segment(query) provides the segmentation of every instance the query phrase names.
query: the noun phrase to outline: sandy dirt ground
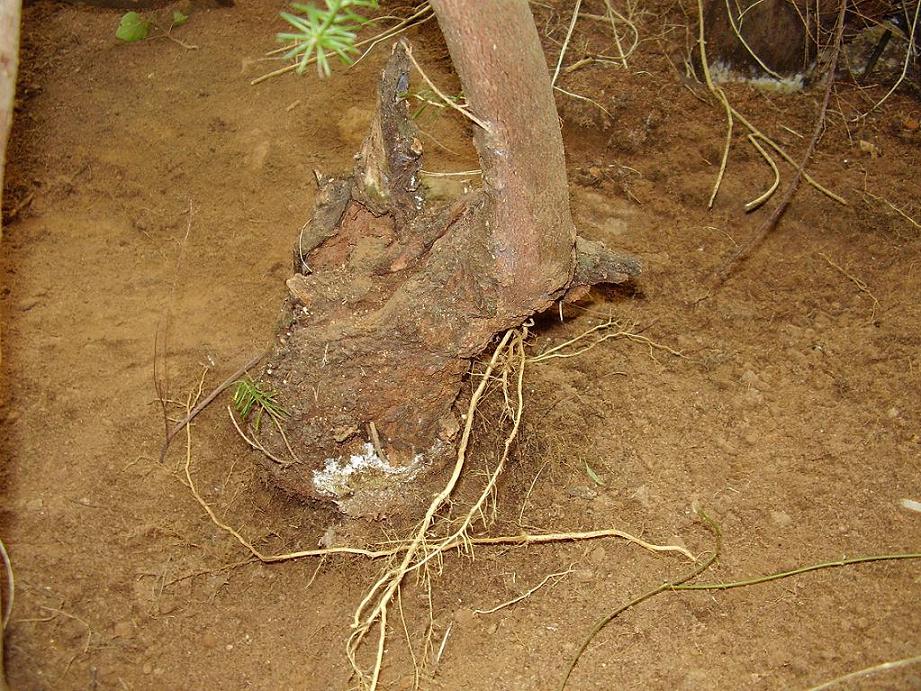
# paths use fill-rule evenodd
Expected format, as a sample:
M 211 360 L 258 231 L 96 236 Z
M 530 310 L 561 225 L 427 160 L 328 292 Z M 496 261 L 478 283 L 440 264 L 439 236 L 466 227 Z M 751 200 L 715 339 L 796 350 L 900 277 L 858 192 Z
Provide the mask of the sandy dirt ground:
M 354 683 L 344 652 L 353 610 L 383 565 L 352 556 L 261 565 L 210 520 L 185 485 L 183 443 L 157 462 L 165 427 L 153 375 L 155 334 L 163 337 L 170 416 L 202 385 L 207 391 L 271 341 L 290 270 L 291 247 L 314 201 L 314 171 L 347 171 L 369 120 L 385 48 L 327 80 L 289 74 L 251 87 L 249 80 L 279 65 L 262 58 L 280 29 L 281 2 L 258 1 L 227 8 L 199 7 L 172 36 L 125 46 L 114 39 L 120 13 L 37 1 L 24 8 L 23 61 L 4 208 L 7 217 L 2 258 L 3 384 L 0 480 L 0 532 L 14 564 L 18 592 L 6 640 L 6 664 L 13 689 L 345 689 Z M 594 63 L 563 75 L 561 85 L 598 103 L 559 94 L 575 218 L 582 233 L 642 257 L 647 268 L 632 291 L 595 292 L 587 303 L 542 318 L 533 330 L 533 353 L 611 318 L 663 347 L 615 338 L 576 358 L 555 360 L 527 369 L 524 429 L 499 488 L 493 534 L 616 528 L 706 555 L 715 539 L 694 513 L 703 507 L 722 529 L 721 557 L 701 580 L 726 582 L 846 557 L 920 551 L 921 514 L 903 507 L 903 499 L 921 500 L 921 103 L 906 91 L 862 118 L 887 87 L 840 84 L 810 173 L 848 201 L 846 207 L 805 185 L 778 227 L 723 287 L 701 302 L 712 273 L 770 212 L 742 209 L 772 182 L 772 173 L 738 128 L 724 183 L 713 210 L 706 209 L 726 134 L 722 110 L 683 70 L 692 3 L 641 6 L 634 17 L 642 42 L 625 68 Z M 624 612 L 599 633 L 574 670 L 569 689 L 801 689 L 883 662 L 921 655 L 921 562 L 907 559 L 835 568 L 730 591 L 665 593 Z M 402 591 L 403 618 L 394 617 L 381 682 L 390 689 L 556 689 L 568 661 L 599 617 L 690 568 L 684 559 L 608 539 L 584 543 L 477 549 L 473 557 L 450 555 L 430 584 L 410 579 Z M 215 511 L 267 553 L 311 549 L 332 525 L 373 542 L 399 537 L 398 520 L 349 528 L 330 507 L 298 504 L 265 483 L 257 458 L 228 424 L 225 396 L 194 422 L 189 456 L 196 485 Z M 821 99 L 821 87 L 784 95 L 730 84 L 729 99 L 795 156 L 802 154 Z M 476 168 L 465 124 L 429 110 L 420 117 L 429 171 Z M 458 89 L 435 22 L 409 32 L 419 57 L 445 89 Z M 572 3 L 533 7 L 550 63 L 556 60 Z M 477 431 L 469 484 L 493 461 L 501 426 L 487 404 Z M 921 688 L 921 664 L 863 678 L 842 688 Z M 577 26 L 568 63 L 611 44 L 604 25 L 587 20 Z M 528 598 L 490 614 L 474 613 L 511 600 L 561 572 Z M 435 177 L 434 193 L 451 191 Z

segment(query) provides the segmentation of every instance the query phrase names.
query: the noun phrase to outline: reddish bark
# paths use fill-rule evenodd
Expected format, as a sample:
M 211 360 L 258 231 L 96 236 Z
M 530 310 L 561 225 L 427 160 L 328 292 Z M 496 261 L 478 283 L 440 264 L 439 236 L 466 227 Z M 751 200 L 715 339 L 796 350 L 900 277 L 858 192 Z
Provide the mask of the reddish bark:
M 572 277 L 575 231 L 570 211 L 563 143 L 548 68 L 527 2 L 506 1 L 474 3 L 464 0 L 431 0 L 466 97 L 478 116 L 490 125 L 489 133 L 477 128 L 475 140 L 484 173 L 484 184 L 492 201 L 491 217 L 497 276 L 503 287 L 503 304 L 510 311 L 524 316 L 549 306 Z

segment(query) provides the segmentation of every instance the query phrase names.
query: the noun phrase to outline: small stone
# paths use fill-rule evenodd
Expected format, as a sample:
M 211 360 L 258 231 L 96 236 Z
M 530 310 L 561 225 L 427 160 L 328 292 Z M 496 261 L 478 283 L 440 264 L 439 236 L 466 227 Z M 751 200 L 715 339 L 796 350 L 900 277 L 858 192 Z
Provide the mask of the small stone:
M 200 640 L 203 647 L 211 649 L 216 647 L 218 645 L 218 641 L 215 635 L 210 631 L 206 631 L 201 635 Z
M 568 492 L 569 496 L 581 499 L 590 500 L 595 498 L 598 493 L 593 489 L 585 485 L 577 485 L 569 488 Z
M 743 394 L 736 397 L 736 402 L 739 407 L 752 409 L 761 407 L 763 403 L 763 395 L 756 389 L 747 389 Z
M 462 608 L 454 611 L 454 621 L 460 626 L 466 628 L 473 624 L 476 618 L 476 614 L 473 610 L 466 608 Z
M 644 484 L 643 484 L 634 491 L 633 496 L 644 508 L 650 508 L 652 504 L 649 493 L 648 487 Z
M 771 519 L 773 523 L 779 527 L 785 527 L 789 526 L 792 522 L 792 518 L 785 512 L 781 511 L 771 511 Z
M 717 447 L 725 453 L 734 456 L 739 454 L 738 449 L 729 442 L 729 441 L 722 437 L 717 436 L 718 437 L 713 437 Z
M 226 644 L 225 649 L 228 651 L 232 651 L 234 647 L 235 646 L 231 643 L 227 643 L 229 644 Z
M 358 428 L 354 426 L 343 426 L 333 430 L 333 437 L 336 442 L 340 444 L 359 434 Z
M 897 407 L 893 406 L 887 412 L 888 417 L 892 419 L 898 418 L 900 414 L 900 410 Z
M 746 369 L 741 376 L 740 379 L 743 383 L 752 385 L 756 384 L 758 380 L 757 376 L 752 369 Z
M 134 629 L 133 624 L 129 621 L 122 621 L 116 623 L 113 628 L 113 632 L 116 637 L 125 638 L 129 638 L 133 635 Z
M 146 675 L 150 675 L 153 670 L 153 666 L 149 663 L 145 663 L 142 667 L 142 673 Z
M 487 629 L 487 633 L 491 635 L 496 633 L 497 632 L 499 627 L 499 624 L 496 620 L 489 625 Z
M 598 546 L 593 549 L 589 555 L 589 561 L 596 566 L 601 566 L 607 561 L 607 553 L 603 546 Z
M 590 569 L 579 569 L 574 571 L 573 575 L 577 581 L 585 583 L 593 581 L 595 578 L 595 572 Z

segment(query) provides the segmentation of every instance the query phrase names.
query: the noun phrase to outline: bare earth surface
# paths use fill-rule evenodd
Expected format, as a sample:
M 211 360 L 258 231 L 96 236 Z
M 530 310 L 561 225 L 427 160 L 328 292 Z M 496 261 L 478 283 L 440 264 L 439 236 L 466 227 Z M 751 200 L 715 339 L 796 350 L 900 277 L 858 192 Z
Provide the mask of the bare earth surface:
M 353 683 L 343 649 L 353 610 L 383 564 L 352 557 L 262 565 L 212 523 L 184 484 L 182 442 L 158 464 L 164 426 L 153 375 L 155 333 L 165 335 L 170 416 L 178 417 L 207 366 L 206 391 L 269 343 L 285 291 L 293 242 L 312 205 L 314 171 L 348 170 L 374 106 L 374 85 L 386 48 L 328 80 L 288 75 L 251 87 L 248 80 L 279 65 L 259 59 L 272 45 L 280 2 L 240 3 L 233 9 L 201 9 L 173 33 L 195 51 L 163 38 L 125 46 L 114 39 L 119 13 L 36 2 L 26 7 L 20 101 L 11 147 L 2 262 L 3 385 L 0 481 L 0 532 L 14 563 L 18 590 L 5 653 L 13 689 L 347 688 Z M 685 32 L 693 6 L 652 7 L 635 19 L 644 41 L 625 69 L 591 64 L 561 77 L 564 88 L 593 98 L 612 114 L 560 93 L 575 218 L 582 233 L 643 257 L 647 269 L 633 292 L 595 293 L 590 302 L 541 319 L 533 339 L 533 351 L 576 335 L 612 316 L 682 355 L 629 340 L 611 340 L 576 358 L 528 366 L 525 428 L 499 492 L 495 534 L 616 528 L 705 554 L 715 542 L 693 511 L 703 507 L 723 530 L 722 555 L 703 581 L 732 581 L 830 559 L 921 550 L 921 514 L 902 507 L 903 499 L 921 500 L 921 231 L 886 202 L 921 220 L 921 104 L 899 92 L 860 123 L 851 119 L 884 95 L 886 88 L 839 86 L 811 174 L 849 201 L 846 207 L 804 186 L 780 226 L 722 288 L 700 303 L 712 272 L 770 211 L 745 215 L 742 206 L 772 183 L 771 171 L 739 133 L 714 211 L 705 210 L 725 135 L 723 115 L 699 84 L 682 82 Z M 666 593 L 625 612 L 600 633 L 574 670 L 570 689 L 803 689 L 871 665 L 921 654 L 921 562 L 909 560 L 836 568 L 726 592 Z M 401 603 L 423 689 L 555 689 L 571 656 L 599 617 L 690 567 L 683 559 L 606 539 L 576 544 L 477 549 L 474 559 L 451 555 L 430 587 L 409 579 Z M 197 487 L 217 512 L 267 553 L 309 549 L 340 519 L 333 510 L 291 502 L 264 482 L 256 458 L 230 427 L 223 397 L 194 423 L 190 458 Z M 812 129 L 821 89 L 770 95 L 736 84 L 729 98 L 798 158 Z M 426 112 L 427 170 L 465 170 L 476 167 L 463 122 Z M 394 614 L 382 681 L 386 688 L 411 688 L 415 680 L 402 620 Z M 444 46 L 433 22 L 409 34 L 432 77 L 457 93 Z M 571 11 L 568 3 L 558 13 L 534 6 L 550 64 L 555 62 Z M 921 688 L 921 665 L 912 665 L 838 688 Z M 471 472 L 491 464 L 502 431 L 486 406 Z M 399 537 L 409 525 L 399 519 L 337 529 L 369 543 Z M 566 64 L 604 45 L 604 24 L 579 23 Z M 474 614 L 524 594 L 551 574 L 569 571 L 522 601 L 491 614 Z

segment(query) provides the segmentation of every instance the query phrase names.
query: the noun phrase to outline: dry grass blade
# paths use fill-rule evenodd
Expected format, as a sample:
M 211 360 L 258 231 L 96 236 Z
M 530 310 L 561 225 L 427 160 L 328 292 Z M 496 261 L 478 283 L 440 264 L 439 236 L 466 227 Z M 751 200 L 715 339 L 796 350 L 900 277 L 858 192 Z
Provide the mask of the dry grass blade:
M 830 198 L 843 205 L 848 205 L 844 199 L 821 185 L 805 172 L 804 168 L 811 156 L 818 138 L 818 133 L 811 141 L 802 162 L 798 164 L 775 142 L 754 125 L 730 104 L 724 91 L 713 82 L 706 52 L 706 41 L 704 31 L 704 12 L 702 0 L 697 0 L 699 30 L 698 35 L 698 45 L 703 73 L 707 87 L 723 106 L 727 116 L 727 135 L 722 154 L 720 168 L 708 204 L 708 209 L 712 207 L 725 172 L 731 140 L 733 120 L 739 120 L 750 132 L 749 139 L 770 164 L 777 176 L 777 170 L 763 148 L 757 145 L 753 137 L 760 139 L 791 165 L 796 166 L 796 173 L 785 197 L 786 201 L 782 201 L 780 207 L 785 209 L 802 179 Z M 825 101 L 820 113 L 817 130 L 819 134 L 824 125 L 833 78 L 832 72 L 829 77 Z M 836 64 L 841 42 L 839 35 L 834 44 L 832 61 Z M 749 203 L 752 207 L 745 210 L 752 210 L 764 202 L 757 203 L 761 197 Z M 777 214 L 777 221 L 782 213 Z

